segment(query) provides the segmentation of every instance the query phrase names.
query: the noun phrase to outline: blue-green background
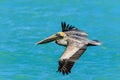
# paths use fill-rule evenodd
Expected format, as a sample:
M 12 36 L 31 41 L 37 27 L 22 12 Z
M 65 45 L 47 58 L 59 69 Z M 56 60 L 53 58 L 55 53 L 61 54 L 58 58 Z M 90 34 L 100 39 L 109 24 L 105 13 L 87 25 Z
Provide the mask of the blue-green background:
M 0 0 L 0 80 L 120 80 L 120 24 L 120 0 Z M 97 39 L 101 41 L 103 45 L 94 47 L 89 47 L 83 56 L 78 60 L 74 66 L 70 75 L 64 76 L 61 74 L 56 72 L 57 70 L 58 64 L 57 62 L 64 50 L 64 47 L 56 45 L 55 43 L 50 43 L 38 46 L 34 43 L 53 34 L 59 31 L 61 31 L 61 27 L 60 25 L 61 21 L 66 21 L 66 22 L 75 26 L 80 29 L 84 30 L 85 31 L 89 34 L 89 38 L 92 39 Z

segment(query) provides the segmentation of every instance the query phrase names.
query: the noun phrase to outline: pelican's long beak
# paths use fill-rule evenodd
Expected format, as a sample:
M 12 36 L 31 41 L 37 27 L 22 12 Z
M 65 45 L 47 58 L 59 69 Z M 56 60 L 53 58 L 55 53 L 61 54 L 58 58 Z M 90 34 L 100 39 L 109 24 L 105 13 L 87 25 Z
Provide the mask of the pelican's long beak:
M 42 44 L 54 41 L 55 40 L 59 37 L 55 35 L 53 35 L 49 37 L 36 43 L 37 44 Z

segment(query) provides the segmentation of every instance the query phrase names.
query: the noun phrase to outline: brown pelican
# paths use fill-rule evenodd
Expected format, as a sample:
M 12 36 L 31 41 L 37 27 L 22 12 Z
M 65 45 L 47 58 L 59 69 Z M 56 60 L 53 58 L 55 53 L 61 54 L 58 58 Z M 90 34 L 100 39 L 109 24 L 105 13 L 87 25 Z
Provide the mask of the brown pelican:
M 42 44 L 47 43 L 53 41 L 54 41 L 58 44 L 66 47 L 66 48 L 63 54 L 60 58 L 58 64 L 59 64 L 58 68 L 58 72 L 62 72 L 63 76 L 64 74 L 68 74 L 71 73 L 71 69 L 73 66 L 76 60 L 78 60 L 78 59 L 84 52 L 87 48 L 89 46 L 94 46 L 101 45 L 101 43 L 97 40 L 89 40 L 88 38 L 88 34 L 85 32 L 81 30 L 77 30 L 79 29 L 71 25 L 64 23 L 66 22 L 61 22 L 62 32 L 59 32 L 47 38 L 36 43 L 37 44 Z

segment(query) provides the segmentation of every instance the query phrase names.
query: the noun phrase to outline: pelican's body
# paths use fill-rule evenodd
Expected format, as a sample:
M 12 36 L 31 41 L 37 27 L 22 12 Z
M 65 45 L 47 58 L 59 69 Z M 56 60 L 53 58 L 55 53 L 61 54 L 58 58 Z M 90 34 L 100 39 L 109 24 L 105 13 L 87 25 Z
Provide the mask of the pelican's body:
M 58 71 L 63 73 L 64 74 L 69 74 L 71 72 L 71 68 L 72 68 L 75 62 L 84 52 L 87 48 L 87 46 L 96 46 L 102 44 L 97 40 L 89 40 L 88 38 L 88 34 L 81 30 L 79 30 L 71 25 L 68 24 L 67 26 L 65 22 L 62 22 L 61 24 L 62 28 L 62 32 L 58 32 L 58 33 L 49 37 L 48 38 L 41 41 L 36 44 L 41 44 L 49 42 L 54 41 L 58 44 L 66 47 L 66 49 L 63 54 L 60 58 L 59 60 L 59 64 Z

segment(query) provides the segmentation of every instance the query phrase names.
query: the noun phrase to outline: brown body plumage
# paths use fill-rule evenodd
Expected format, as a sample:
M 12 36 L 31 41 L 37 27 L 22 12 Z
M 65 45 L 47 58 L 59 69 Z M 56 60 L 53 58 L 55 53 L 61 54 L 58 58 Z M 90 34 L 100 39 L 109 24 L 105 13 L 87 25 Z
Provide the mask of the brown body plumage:
M 61 23 L 62 28 L 62 32 L 58 32 L 58 33 L 47 38 L 39 42 L 37 42 L 37 44 L 41 44 L 49 42 L 54 41 L 58 44 L 66 47 L 66 48 L 63 54 L 60 58 L 58 64 L 59 62 L 58 71 L 58 72 L 62 72 L 63 74 L 67 74 L 71 73 L 71 69 L 73 66 L 76 60 L 80 59 L 79 58 L 84 52 L 87 48 L 89 46 L 96 46 L 102 44 L 97 40 L 89 40 L 88 38 L 88 34 L 85 32 L 81 30 L 79 30 L 75 27 L 71 25 L 67 24 L 64 22 Z

